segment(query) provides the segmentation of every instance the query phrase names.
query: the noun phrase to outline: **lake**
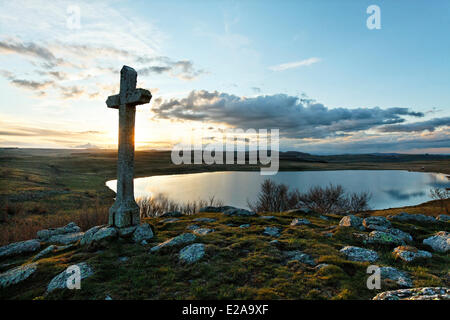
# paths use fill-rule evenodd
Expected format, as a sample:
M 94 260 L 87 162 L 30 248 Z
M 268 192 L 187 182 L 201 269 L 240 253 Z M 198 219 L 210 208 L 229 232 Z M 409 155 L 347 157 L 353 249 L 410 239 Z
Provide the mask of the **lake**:
M 341 184 L 347 191 L 354 192 L 369 191 L 372 195 L 370 206 L 374 209 L 382 209 L 414 205 L 431 200 L 429 193 L 431 187 L 450 187 L 450 182 L 446 174 L 401 171 L 397 170 L 339 170 L 337 171 L 286 171 L 280 172 L 269 178 L 278 183 L 283 183 L 296 188 L 303 192 L 316 185 L 325 186 L 329 184 Z M 255 200 L 261 183 L 268 176 L 261 176 L 259 171 L 249 172 L 233 171 L 215 172 L 157 176 L 141 178 L 136 178 L 134 184 L 136 198 L 144 196 L 154 196 L 161 193 L 178 202 L 185 202 L 202 199 L 207 200 L 212 196 L 223 201 L 225 205 L 247 208 L 247 199 Z M 112 180 L 105 183 L 109 188 L 116 192 L 116 180 Z

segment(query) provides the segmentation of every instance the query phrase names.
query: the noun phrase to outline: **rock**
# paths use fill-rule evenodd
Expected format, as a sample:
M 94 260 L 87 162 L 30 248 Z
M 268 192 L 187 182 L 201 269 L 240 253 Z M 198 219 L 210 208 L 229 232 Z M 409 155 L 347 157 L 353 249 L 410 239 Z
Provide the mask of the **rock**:
M 380 271 L 381 279 L 388 279 L 396 282 L 399 286 L 406 287 L 412 287 L 413 285 L 412 281 L 409 277 L 407 273 L 399 270 L 393 267 L 380 267 Z
M 169 218 L 162 220 L 161 223 L 172 223 L 176 222 L 181 221 L 180 219 L 176 218 Z
M 49 254 L 58 248 L 57 247 L 56 245 L 51 245 L 49 246 L 37 254 L 32 260 L 32 261 L 36 261 L 45 256 Z
M 122 262 L 126 262 L 130 259 L 128 257 L 124 256 L 123 257 L 119 257 L 118 260 L 119 262 L 124 263 Z
M 233 208 L 231 209 L 227 209 L 222 213 L 228 216 L 255 216 L 256 214 L 255 212 L 244 209 L 237 208 Z
M 160 215 L 159 217 L 180 217 L 184 215 L 179 211 L 169 211 L 171 212 L 166 212 Z
M 93 238 L 94 234 L 104 226 L 94 226 L 85 232 L 80 242 L 80 245 L 87 245 L 91 243 Z
M 150 225 L 146 223 L 144 223 L 138 226 L 133 234 L 133 241 L 137 243 L 141 242 L 144 240 L 150 240 L 154 235 Z
M 264 234 L 269 236 L 273 236 L 276 237 L 280 236 L 280 229 L 276 227 L 266 227 L 263 233 Z
M 276 219 L 275 216 L 260 216 L 261 219 L 267 220 L 271 220 Z
M 436 218 L 438 221 L 445 222 L 449 222 L 450 220 L 450 215 L 440 214 L 442 215 L 440 215 Z
M 0 286 L 1 288 L 5 288 L 23 281 L 30 277 L 37 269 L 37 263 L 30 263 L 32 264 L 22 265 L 24 266 L 19 266 L 1 274 L 0 275 Z
M 65 245 L 74 243 L 78 241 L 83 238 L 84 234 L 84 232 L 79 232 L 77 233 L 72 233 L 56 235 L 50 237 L 46 242 L 54 244 L 63 244 Z
M 20 242 L 12 243 L 8 245 L 1 247 L 0 248 L 0 258 L 9 257 L 25 253 L 29 253 L 34 252 L 40 249 L 40 243 L 38 240 L 34 239 L 33 240 L 29 240 Z
M 392 291 L 388 291 L 377 294 L 372 300 L 450 300 L 450 289 L 443 287 L 420 287 L 422 288 L 403 289 Z
M 47 293 L 48 293 L 56 289 L 63 289 L 67 288 L 67 279 L 75 273 L 69 268 L 76 266 L 80 267 L 80 276 L 81 280 L 85 279 L 93 275 L 94 271 L 86 262 L 82 262 L 75 265 L 73 265 L 69 267 L 65 270 L 53 278 L 50 282 L 47 287 Z
M 194 224 L 195 225 L 190 225 L 186 228 L 189 230 L 193 230 L 201 228 L 199 226 Z
M 93 235 L 92 240 L 93 242 L 100 243 L 105 243 L 110 241 L 114 239 L 118 236 L 118 233 L 117 228 L 111 226 L 109 227 L 104 227 L 100 229 Z
M 339 223 L 339 226 L 344 227 L 352 227 L 360 230 L 364 230 L 363 221 L 363 219 L 357 216 L 353 215 L 347 215 L 342 218 Z
M 397 236 L 387 232 L 379 231 L 372 231 L 368 236 L 366 240 L 365 239 L 365 243 L 375 244 L 390 245 L 404 245 L 405 241 L 401 238 Z
M 274 239 L 276 240 L 271 240 L 269 243 L 273 245 L 278 245 L 280 243 L 279 240 L 278 240 Z
M 193 232 L 198 235 L 205 235 L 211 233 L 215 231 L 214 229 L 204 228 L 197 228 L 199 229 L 194 229 Z
M 139 243 L 143 246 L 148 245 L 148 244 L 147 240 L 143 240 Z
M 81 230 L 73 221 L 65 226 L 60 228 L 53 228 L 41 230 L 37 232 L 37 238 L 42 241 L 46 241 L 50 238 L 54 236 L 65 234 L 74 233 L 79 233 Z
M 421 214 L 409 214 L 405 212 L 402 212 L 396 215 L 392 215 L 388 216 L 388 219 L 396 221 L 405 222 L 410 221 L 414 222 L 429 223 L 435 223 L 436 221 L 435 217 L 428 216 Z
M 439 231 L 441 232 L 438 232 L 433 236 L 423 240 L 423 244 L 425 244 L 429 246 L 435 251 L 441 252 L 444 253 L 450 250 L 450 233 L 443 231 Z
M 398 246 L 400 247 L 396 247 L 393 251 L 393 254 L 395 257 L 400 259 L 406 262 L 411 262 L 417 259 L 431 258 L 432 254 L 430 252 L 422 250 L 418 250 L 417 248 L 410 246 Z
M 391 224 L 389 220 L 388 221 L 385 217 L 377 216 L 372 216 L 364 219 L 363 220 L 363 226 L 368 229 L 371 230 L 385 231 L 386 229 L 391 228 Z
M 399 229 L 395 228 L 388 228 L 390 229 L 386 229 L 385 232 L 389 233 L 401 239 L 406 242 L 413 242 L 413 239 L 411 235 Z
M 199 212 L 219 213 L 231 209 L 236 209 L 235 207 L 229 206 L 220 206 L 216 207 L 212 206 L 208 206 L 200 209 Z
M 347 259 L 352 261 L 367 262 L 373 262 L 377 260 L 378 260 L 378 255 L 375 251 L 363 248 L 352 246 L 346 246 L 340 250 L 341 253 L 345 255 Z
M 238 227 L 240 228 L 249 228 L 250 226 L 250 224 L 243 224 Z
M 105 300 L 113 300 L 112 297 L 111 298 L 108 294 L 105 298 Z
M 304 219 L 297 218 L 293 219 L 293 220 L 290 225 L 292 226 L 307 225 L 311 224 L 311 223 L 308 219 Z
M 150 251 L 152 252 L 157 251 L 164 247 L 173 246 L 186 243 L 193 242 L 197 238 L 194 234 L 190 233 L 185 233 L 170 239 L 164 242 L 159 244 L 156 246 L 151 248 Z
M 317 270 L 319 270 L 325 267 L 327 267 L 330 265 L 326 263 L 322 263 L 318 265 L 314 268 Z
M 119 228 L 118 227 L 118 232 L 120 237 L 125 238 L 130 238 L 136 230 L 137 226 L 129 226 L 131 227 Z
M 201 243 L 197 243 L 184 247 L 179 253 L 179 259 L 183 261 L 184 262 L 191 263 L 195 262 L 199 260 L 204 256 L 205 252 L 205 245 Z
M 211 223 L 216 221 L 218 219 L 210 218 L 197 218 L 192 221 L 203 223 Z
M 302 263 L 310 265 L 315 266 L 316 264 L 313 258 L 309 255 L 298 250 L 293 250 L 295 251 L 284 251 L 283 254 L 288 260 L 289 261 L 297 260 L 298 261 Z

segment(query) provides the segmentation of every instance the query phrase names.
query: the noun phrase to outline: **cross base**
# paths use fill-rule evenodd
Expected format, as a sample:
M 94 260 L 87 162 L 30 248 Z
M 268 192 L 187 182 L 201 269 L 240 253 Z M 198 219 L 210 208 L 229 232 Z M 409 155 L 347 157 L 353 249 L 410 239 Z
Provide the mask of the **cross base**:
M 122 228 L 141 224 L 140 223 L 140 209 L 134 200 L 130 200 L 132 201 L 115 202 L 109 210 L 109 220 L 108 224 L 115 227 Z

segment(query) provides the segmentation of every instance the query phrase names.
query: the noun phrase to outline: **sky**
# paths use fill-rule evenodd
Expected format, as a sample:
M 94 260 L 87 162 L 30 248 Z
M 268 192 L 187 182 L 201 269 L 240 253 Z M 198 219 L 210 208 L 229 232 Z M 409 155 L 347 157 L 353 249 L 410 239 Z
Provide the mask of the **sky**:
M 375 0 L 311 1 L 209 1 L 203 0 L 181 1 L 0 1 L 0 147 L 67 148 L 117 148 L 118 112 L 105 106 L 106 97 L 119 92 L 120 69 L 127 64 L 138 71 L 138 87 L 149 89 L 153 96 L 151 103 L 136 107 L 136 149 L 168 149 L 195 131 L 213 140 L 228 128 L 253 129 L 280 129 L 280 150 L 295 150 L 317 154 L 365 153 L 450 153 L 450 1 L 381 1 Z M 379 29 L 369 29 L 366 22 L 375 13 L 366 9 L 375 4 L 380 10 Z

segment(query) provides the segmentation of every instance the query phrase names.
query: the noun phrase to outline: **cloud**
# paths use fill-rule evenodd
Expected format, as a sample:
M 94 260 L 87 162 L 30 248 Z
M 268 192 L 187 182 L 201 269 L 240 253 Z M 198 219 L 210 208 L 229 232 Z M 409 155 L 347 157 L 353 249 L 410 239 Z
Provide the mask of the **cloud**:
M 16 86 L 22 88 L 33 90 L 41 90 L 46 88 L 50 86 L 55 82 L 51 81 L 42 81 L 44 82 L 33 81 L 21 79 L 11 79 L 11 83 Z
M 159 65 L 146 66 L 138 70 L 138 74 L 145 76 L 152 74 L 160 74 L 167 73 L 175 77 L 185 80 L 192 80 L 202 74 L 207 73 L 203 70 L 198 70 L 194 68 L 192 61 L 184 60 L 174 61 L 167 57 L 159 57 L 153 58 L 137 57 L 137 61 L 144 62 L 158 62 Z
M 329 137 L 344 136 L 348 132 L 362 131 L 385 125 L 405 122 L 404 116 L 423 117 L 423 113 L 411 111 L 407 108 L 389 108 L 383 109 L 378 107 L 370 108 L 336 108 L 332 109 L 314 101 L 284 94 L 264 95 L 249 98 L 223 93 L 202 90 L 194 91 L 184 98 L 164 100 L 160 98 L 154 100 L 152 110 L 157 118 L 187 121 L 198 121 L 224 124 L 229 126 L 246 129 L 251 128 L 279 128 L 282 136 L 290 138 L 310 138 L 319 139 Z
M 275 71 L 282 71 L 290 69 L 292 69 L 305 66 L 309 66 L 313 64 L 321 61 L 321 59 L 316 57 L 312 57 L 304 60 L 286 63 L 281 64 L 269 67 L 270 70 Z
M 90 143 L 85 143 L 87 144 L 83 144 L 75 146 L 74 148 L 87 149 L 99 149 L 100 147 Z
M 7 41 L 3 40 L 4 41 L 0 41 L 0 54 L 18 54 L 27 56 L 36 57 L 45 60 L 47 63 L 54 64 L 62 62 L 62 59 L 57 59 L 48 49 L 33 42 L 25 43 L 15 40 L 11 40 Z
M 450 126 L 450 117 L 445 117 L 443 118 L 434 118 L 430 120 L 419 122 L 405 124 L 389 125 L 379 128 L 379 131 L 384 132 L 418 132 L 427 131 L 434 132 L 437 128 L 442 127 L 446 127 Z

